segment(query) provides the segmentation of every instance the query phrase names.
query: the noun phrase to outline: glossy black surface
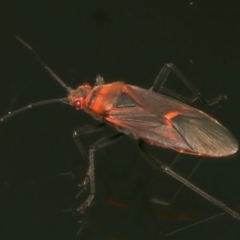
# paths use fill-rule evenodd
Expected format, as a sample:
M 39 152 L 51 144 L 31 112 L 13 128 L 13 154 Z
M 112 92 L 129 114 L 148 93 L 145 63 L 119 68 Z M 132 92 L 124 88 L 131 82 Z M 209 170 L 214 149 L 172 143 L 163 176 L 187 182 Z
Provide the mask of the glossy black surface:
M 240 140 L 239 115 L 239 67 L 240 61 L 239 50 L 238 1 L 227 1 L 223 3 L 203 1 L 105 1 L 1 1 L 0 12 L 0 115 L 37 101 L 66 96 L 66 91 L 47 74 L 27 50 L 12 37 L 15 33 L 35 48 L 48 65 L 69 85 L 74 88 L 86 81 L 94 85 L 96 75 L 101 74 L 107 82 L 122 80 L 130 84 L 146 88 L 150 88 L 159 71 L 165 63 L 172 62 L 191 80 L 206 97 L 211 98 L 223 93 L 228 95 L 228 100 L 217 105 L 208 108 L 199 103 L 193 104 L 217 119 L 232 132 L 236 139 Z M 191 191 L 184 188 L 170 207 L 162 207 L 159 202 L 167 201 L 180 186 L 177 182 L 155 170 L 139 154 L 135 140 L 127 137 L 98 152 L 96 164 L 97 196 L 92 207 L 87 210 L 84 216 L 70 213 L 84 200 L 85 193 L 76 201 L 75 197 L 78 191 L 77 182 L 84 178 L 87 165 L 81 156 L 72 139 L 72 133 L 76 128 L 85 124 L 98 124 L 91 116 L 65 105 L 58 104 L 38 108 L 22 114 L 0 125 L 0 239 L 14 239 L 144 239 L 240 239 L 240 222 L 226 215 L 184 230 L 168 237 L 162 235 L 219 213 L 222 211 Z M 205 159 L 191 178 L 193 183 L 240 213 L 239 173 L 240 169 L 239 152 L 236 156 L 218 159 Z M 172 168 L 185 177 L 201 158 L 184 155 Z M 155 148 L 145 145 L 150 152 L 169 165 L 177 154 L 170 150 Z M 101 132 L 84 138 L 84 143 L 86 147 L 97 139 L 115 132 L 115 129 L 107 128 Z M 174 91 L 191 96 L 187 88 L 174 78 L 166 84 Z M 69 175 L 58 175 L 72 171 L 74 178 Z M 78 224 L 77 220 L 83 220 L 83 224 Z M 74 235 L 81 229 L 79 236 Z

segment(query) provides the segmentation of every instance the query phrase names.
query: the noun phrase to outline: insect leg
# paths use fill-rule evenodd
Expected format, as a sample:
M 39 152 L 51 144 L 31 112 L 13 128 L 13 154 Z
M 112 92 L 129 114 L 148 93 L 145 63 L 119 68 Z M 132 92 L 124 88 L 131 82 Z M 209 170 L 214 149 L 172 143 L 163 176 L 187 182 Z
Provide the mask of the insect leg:
M 204 158 L 203 156 L 197 163 L 190 173 L 185 179 L 189 180 L 193 175 L 194 173 L 201 164 L 203 162 Z M 181 185 L 175 193 L 169 202 L 168 206 L 169 205 L 171 205 L 174 201 L 178 195 L 185 185 L 183 184 L 181 184 Z M 179 153 L 178 153 L 174 160 L 173 161 L 170 165 L 171 169 L 172 168 L 174 164 L 182 158 L 184 157 L 184 155 Z M 217 108 L 210 112 L 213 113 L 216 109 Z M 143 149 L 143 144 L 141 146 Z
M 73 138 L 79 150 L 83 157 L 86 162 L 89 162 L 89 158 L 88 155 L 85 150 L 81 142 L 80 137 L 81 135 L 93 133 L 100 131 L 105 124 L 103 123 L 100 124 L 96 126 L 90 125 L 86 125 L 75 130 L 73 134 Z M 89 181 L 88 173 L 87 175 L 80 185 L 78 186 L 82 187 L 81 191 L 76 195 L 76 198 L 78 198 L 80 194 L 81 194 L 84 189 L 85 191 L 88 185 Z
M 105 83 L 104 78 L 100 75 L 99 75 L 96 77 L 96 81 L 95 85 L 98 86 L 106 84 Z
M 75 130 L 73 134 L 73 138 L 77 146 L 83 157 L 87 162 L 88 160 L 88 155 L 84 149 L 82 144 L 80 138 L 81 135 L 88 134 L 100 131 L 104 125 L 104 123 L 102 123 L 96 126 L 90 125 L 86 125 Z
M 233 217 L 239 220 L 240 220 L 240 214 L 235 211 L 231 209 L 226 205 L 220 201 L 206 193 L 196 186 L 190 182 L 186 179 L 182 177 L 167 166 L 163 164 L 160 160 L 156 159 L 149 153 L 147 153 L 140 145 L 139 149 L 144 158 L 160 170 L 183 184 L 204 198 L 220 208 L 227 213 Z
M 190 173 L 186 178 L 186 180 L 189 180 L 200 165 L 202 162 L 204 158 L 203 158 L 201 159 L 200 159 Z M 169 205 L 171 205 L 177 197 L 178 195 L 185 185 L 183 184 L 181 184 L 181 185 L 178 189 L 174 194 L 170 201 L 169 200 Z
M 162 91 L 182 101 L 187 102 L 191 102 L 191 103 L 197 100 L 198 99 L 203 103 L 207 105 L 212 105 L 217 103 L 223 99 L 227 99 L 226 95 L 221 95 L 217 97 L 210 100 L 208 100 L 204 97 L 202 95 L 198 89 L 183 75 L 175 65 L 171 63 L 167 63 L 163 67 L 155 80 L 153 86 L 149 89 L 156 92 Z M 194 98 L 188 99 L 187 98 L 175 93 L 172 91 L 168 89 L 163 87 L 164 83 L 166 82 L 169 75 L 171 71 L 175 73 L 180 80 L 191 90 L 194 95 Z
M 163 172 L 174 178 L 182 183 L 186 186 L 194 191 L 206 199 L 211 202 L 215 205 L 219 207 L 226 212 L 236 219 L 240 220 L 240 214 L 231 209 L 226 205 L 220 201 L 209 195 L 205 192 L 200 189 L 199 188 L 188 181 L 173 171 L 167 166 L 163 165 L 161 168 Z
M 96 190 L 95 189 L 95 184 L 94 165 L 94 152 L 101 148 L 106 146 L 109 145 L 115 141 L 120 137 L 124 135 L 123 133 L 119 133 L 113 136 L 103 138 L 99 140 L 90 146 L 89 153 L 89 157 L 88 155 L 89 161 L 89 167 L 87 173 L 87 178 L 86 176 L 87 181 L 85 180 L 84 180 L 86 183 L 87 185 L 89 181 L 90 193 L 90 194 L 83 204 L 79 207 L 78 206 L 77 211 L 83 213 L 86 208 L 89 207 L 95 195 Z
M 199 224 L 205 223 L 213 220 L 214 219 L 219 218 L 225 215 L 223 214 L 225 213 L 220 213 L 215 215 L 201 220 L 193 223 L 189 225 L 182 227 L 171 232 L 166 233 L 162 233 L 162 235 L 165 235 L 163 236 L 168 237 L 178 233 L 185 230 L 195 226 Z
M 148 152 L 144 149 L 144 141 L 140 140 L 138 142 L 138 146 L 141 153 L 145 159 L 152 164 L 155 168 L 159 169 L 159 160 L 156 160 L 152 159 Z M 178 195 L 185 185 L 183 184 L 180 185 L 180 186 L 174 194 L 170 199 L 163 202 L 160 203 L 166 205 L 171 205 L 177 197 Z M 176 162 L 180 161 L 183 156 L 182 154 L 178 153 L 176 157 L 174 159 L 170 165 L 171 169 L 173 167 Z M 191 177 L 202 162 L 203 158 L 196 164 L 196 165 L 187 177 L 186 179 L 190 179 Z M 164 163 L 160 162 L 161 165 L 164 165 L 162 164 Z
M 170 199 L 171 200 L 165 201 L 164 201 L 164 205 L 171 205 L 175 200 L 185 185 L 183 184 L 181 184 L 177 190 Z M 202 163 L 204 158 L 201 158 L 193 168 L 192 170 L 185 179 L 188 180 L 192 177 L 195 172 L 201 164 Z M 171 169 L 173 167 L 175 163 L 181 160 L 184 156 L 183 154 L 178 153 L 176 157 L 174 159 L 170 165 Z M 143 146 L 144 142 L 142 141 L 143 142 L 139 142 L 139 147 L 141 152 L 142 151 L 142 154 L 148 155 L 147 154 L 149 153 L 143 153 L 143 152 L 147 152 L 146 151 Z M 163 203 L 163 202 L 161 203 L 162 205 Z

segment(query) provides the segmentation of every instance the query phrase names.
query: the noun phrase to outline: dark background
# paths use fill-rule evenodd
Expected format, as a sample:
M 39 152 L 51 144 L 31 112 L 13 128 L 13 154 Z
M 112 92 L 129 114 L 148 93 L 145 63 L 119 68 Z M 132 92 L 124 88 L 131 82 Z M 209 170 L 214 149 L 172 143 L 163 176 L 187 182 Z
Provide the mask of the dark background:
M 165 0 L 135 1 L 90 1 L 26 1 L 2 1 L 0 7 L 0 116 L 33 102 L 66 96 L 66 91 L 48 75 L 29 52 L 14 39 L 13 35 L 18 35 L 31 45 L 54 71 L 69 85 L 74 88 L 84 82 L 94 83 L 97 74 L 104 76 L 106 83 L 119 80 L 145 88 L 150 88 L 161 67 L 168 62 L 173 62 L 201 91 L 208 99 L 223 93 L 228 95 L 228 100 L 212 107 L 207 107 L 197 103 L 193 105 L 211 114 L 232 131 L 236 138 L 240 140 L 239 115 L 239 66 L 240 62 L 239 51 L 239 1 L 169 1 Z M 184 187 L 171 206 L 165 207 L 159 202 L 171 198 L 180 185 L 176 181 L 153 169 L 139 154 L 135 140 L 127 137 L 96 153 L 96 170 L 97 194 L 91 207 L 82 215 L 74 212 L 76 208 L 88 195 L 84 192 L 79 199 L 74 198 L 79 191 L 77 184 L 84 178 L 87 166 L 72 139 L 72 132 L 79 126 L 98 123 L 89 115 L 62 104 L 56 104 L 36 108 L 0 124 L 0 238 L 5 240 L 12 239 L 88 239 L 92 240 L 151 239 L 240 239 L 240 222 L 225 214 L 220 217 L 193 226 L 167 237 L 163 235 L 221 213 L 221 210 Z M 239 153 L 234 156 L 218 159 L 205 159 L 192 177 L 190 181 L 240 213 L 240 191 L 239 178 L 240 168 Z M 186 177 L 194 166 L 201 158 L 183 155 L 180 161 L 174 166 L 174 170 Z M 149 151 L 169 165 L 177 154 L 170 150 L 154 148 L 146 145 Z M 108 127 L 102 132 L 83 138 L 86 148 L 97 139 L 116 131 Z M 181 83 L 173 76 L 168 85 L 173 91 L 191 95 Z

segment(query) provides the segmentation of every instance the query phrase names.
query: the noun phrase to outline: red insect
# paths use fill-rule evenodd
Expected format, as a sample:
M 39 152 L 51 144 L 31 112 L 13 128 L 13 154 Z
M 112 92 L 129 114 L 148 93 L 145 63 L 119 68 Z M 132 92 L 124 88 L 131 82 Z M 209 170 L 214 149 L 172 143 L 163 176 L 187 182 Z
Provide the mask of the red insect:
M 218 157 L 227 156 L 235 153 L 238 149 L 238 142 L 229 131 L 216 120 L 205 113 L 182 102 L 185 98 L 170 91 L 162 86 L 172 70 L 190 89 L 196 97 L 190 101 L 192 102 L 198 99 L 204 103 L 210 105 L 216 103 L 226 96 L 220 96 L 210 101 L 206 101 L 201 95 L 199 91 L 187 80 L 173 64 L 166 64 L 160 72 L 152 88 L 148 90 L 126 84 L 122 81 L 105 84 L 102 77 L 97 77 L 95 86 L 91 87 L 88 83 L 83 84 L 74 90 L 69 87 L 44 63 L 33 49 L 25 42 L 16 35 L 16 39 L 32 52 L 37 57 L 39 61 L 55 80 L 59 82 L 69 93 L 67 98 L 49 100 L 32 104 L 22 108 L 1 118 L 2 121 L 15 114 L 34 107 L 51 103 L 61 102 L 69 104 L 77 109 L 81 109 L 92 115 L 96 119 L 111 125 L 115 127 L 119 132 L 131 135 L 135 137 L 156 146 L 172 149 L 182 153 L 210 157 Z M 94 151 L 109 144 L 116 140 L 121 134 L 109 138 L 105 138 L 98 141 L 91 146 L 87 155 L 84 151 L 78 136 L 84 134 L 97 131 L 96 127 L 88 125 L 77 130 L 74 134 L 74 139 L 84 157 L 89 160 L 89 166 L 86 177 L 82 185 L 85 189 L 89 184 L 90 194 L 86 200 L 77 210 L 81 212 L 90 205 L 94 197 L 95 193 L 94 162 Z M 158 161 L 161 170 L 179 181 L 200 195 L 221 208 L 232 216 L 240 220 L 240 215 L 221 202 L 207 194 L 173 171 L 170 168 Z M 179 100 L 158 93 L 160 90 L 178 99 Z M 144 156 L 148 158 L 151 156 L 146 154 L 142 151 Z

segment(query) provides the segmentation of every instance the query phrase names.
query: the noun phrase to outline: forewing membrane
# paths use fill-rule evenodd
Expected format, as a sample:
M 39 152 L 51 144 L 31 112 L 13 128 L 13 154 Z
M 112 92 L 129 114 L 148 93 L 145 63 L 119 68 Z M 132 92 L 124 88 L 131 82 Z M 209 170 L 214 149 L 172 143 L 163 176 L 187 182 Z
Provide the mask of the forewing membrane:
M 154 92 L 129 85 L 125 85 L 124 90 L 124 94 L 127 94 L 136 104 L 136 106 L 130 107 L 121 106 L 121 108 L 114 108 L 109 111 L 106 117 L 106 121 L 118 127 L 119 130 L 127 131 L 128 132 L 137 138 L 140 138 L 154 145 L 171 148 L 183 152 L 193 154 L 218 157 L 232 154 L 236 152 L 238 148 L 238 144 L 236 140 L 229 131 L 214 119 L 208 115 L 196 109 L 169 97 Z

